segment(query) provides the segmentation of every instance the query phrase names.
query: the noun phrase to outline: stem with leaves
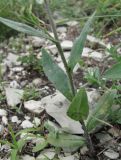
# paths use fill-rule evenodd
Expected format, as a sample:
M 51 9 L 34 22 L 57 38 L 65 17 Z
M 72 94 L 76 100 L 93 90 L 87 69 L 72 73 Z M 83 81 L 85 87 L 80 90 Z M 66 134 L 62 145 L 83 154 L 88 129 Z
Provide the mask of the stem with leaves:
M 53 20 L 52 14 L 51 10 L 49 6 L 50 6 L 49 3 L 49 1 L 48 0 L 44 0 L 45 4 L 46 11 L 48 15 L 51 27 L 54 34 L 55 39 L 55 43 L 59 53 L 61 57 L 63 63 L 66 70 L 66 72 L 68 76 L 70 84 L 71 89 L 74 97 L 75 94 L 75 91 L 73 81 L 72 76 L 66 61 L 65 57 L 63 53 L 63 50 L 60 44 L 56 29 L 56 26 Z
M 55 42 L 56 46 L 61 57 L 63 63 L 66 70 L 67 75 L 70 83 L 71 90 L 73 94 L 73 98 L 75 96 L 76 92 L 76 90 L 75 90 L 73 81 L 72 76 L 72 71 L 71 73 L 67 63 L 64 55 L 63 50 L 60 44 L 56 29 L 56 26 L 53 19 L 52 13 L 50 7 L 49 0 L 44 0 L 44 2 L 47 14 L 48 14 L 49 20 L 51 27 L 52 30 L 54 34 Z M 84 130 L 84 135 L 87 141 L 88 146 L 90 150 L 92 157 L 94 154 L 94 150 L 93 146 L 92 141 L 85 125 L 84 121 L 83 120 L 80 122 Z

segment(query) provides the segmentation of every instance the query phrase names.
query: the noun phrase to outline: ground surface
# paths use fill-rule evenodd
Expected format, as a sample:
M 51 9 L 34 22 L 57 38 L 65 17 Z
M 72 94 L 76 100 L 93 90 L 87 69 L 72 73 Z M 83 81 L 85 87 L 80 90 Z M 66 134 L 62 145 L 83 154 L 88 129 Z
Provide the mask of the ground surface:
M 42 55 L 41 48 L 44 47 L 49 50 L 57 63 L 64 69 L 62 62 L 58 54 L 56 47 L 48 41 L 46 41 L 40 38 L 21 35 L 16 38 L 11 38 L 0 44 L 1 67 L 1 71 L 0 106 L 0 136 L 1 140 L 7 140 L 10 142 L 12 142 L 9 129 L 9 124 L 11 126 L 13 131 L 17 133 L 21 130 L 28 128 L 41 128 L 44 121 L 49 120 L 55 123 L 58 123 L 61 127 L 66 128 L 73 133 L 78 134 L 80 133 L 80 127 L 77 131 L 78 124 L 72 121 L 65 116 L 66 111 L 63 107 L 68 108 L 67 103 L 65 103 L 65 99 L 56 90 L 52 84 L 48 80 L 43 72 L 40 62 L 39 64 Z M 106 50 L 107 47 L 110 48 L 110 44 L 117 44 L 120 40 L 120 36 L 116 41 L 112 37 L 101 40 L 96 39 L 92 36 L 88 35 L 87 42 L 82 55 L 83 62 L 86 67 L 81 67 L 77 65 L 74 72 L 74 79 L 75 85 L 78 89 L 82 86 L 86 86 L 88 96 L 90 105 L 93 105 L 99 98 L 102 93 L 100 87 L 95 84 L 90 84 L 88 80 L 84 78 L 88 70 L 92 67 L 99 67 L 101 73 L 113 63 L 112 59 L 108 59 L 108 54 Z M 121 129 L 120 125 L 116 123 L 113 123 L 109 125 L 101 128 L 94 133 L 96 134 L 92 134 L 92 138 L 96 151 L 98 159 L 102 160 L 115 159 L 120 160 L 121 156 Z M 78 22 L 69 22 L 66 26 L 58 27 L 57 29 L 63 50 L 67 60 L 68 60 L 73 43 L 74 40 L 79 34 Z M 33 139 L 30 135 L 30 138 L 25 145 L 22 150 L 20 155 L 23 160 L 29 159 L 32 160 L 38 160 L 43 158 L 40 156 L 46 155 L 51 159 L 55 156 L 55 151 L 53 147 L 49 145 L 43 150 L 33 154 L 32 150 L 36 143 L 40 143 L 41 139 L 34 137 Z M 9 157 L 11 151 L 11 147 L 7 144 L 1 144 L 0 149 L 0 159 L 5 160 Z M 75 154 L 67 153 L 63 150 L 60 154 L 60 159 L 65 160 L 73 160 L 78 159 L 79 155 L 77 151 Z M 85 146 L 81 150 L 81 159 L 90 159 L 88 156 L 88 150 Z M 32 132 L 40 135 L 45 136 L 41 129 L 38 131 Z M 17 138 L 17 140 L 21 139 L 23 132 Z M 69 128 L 70 124 L 72 124 L 74 128 Z M 55 94 L 54 99 L 50 96 Z M 63 109 L 59 111 L 59 107 Z M 64 102 L 61 106 L 61 99 L 63 103 Z M 44 104 L 47 106 L 44 109 Z

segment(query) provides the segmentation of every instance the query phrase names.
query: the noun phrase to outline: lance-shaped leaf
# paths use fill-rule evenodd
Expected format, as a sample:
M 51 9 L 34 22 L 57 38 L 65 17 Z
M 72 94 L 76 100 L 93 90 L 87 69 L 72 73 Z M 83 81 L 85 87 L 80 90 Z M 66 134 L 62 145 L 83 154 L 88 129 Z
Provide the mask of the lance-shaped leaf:
M 71 150 L 75 150 L 84 145 L 85 143 L 85 142 L 84 138 L 79 136 L 69 134 L 62 132 L 63 133 L 56 132 L 58 133 L 49 133 L 47 139 L 48 143 L 56 147 L 66 148 Z
M 67 150 L 71 152 L 75 151 L 76 150 L 80 147 L 84 145 L 85 145 L 85 139 L 82 137 L 69 134 L 65 132 L 60 128 L 58 127 L 53 123 L 51 121 L 51 124 L 49 120 L 48 122 L 45 122 L 44 126 L 49 132 L 48 136 L 47 137 L 47 142 L 52 145 L 56 147 L 59 147 Z
M 90 132 L 96 129 L 96 127 L 101 126 L 99 125 L 104 124 L 104 121 L 106 121 L 108 116 L 109 116 L 111 109 L 111 108 L 113 104 L 114 99 L 116 95 L 116 90 L 109 90 L 111 91 L 107 91 L 99 100 L 95 105 L 94 108 L 89 115 L 86 126 L 89 132 Z
M 20 32 L 21 32 L 34 36 L 46 38 L 52 41 L 52 38 L 46 33 L 42 30 L 38 30 L 32 27 L 25 24 L 21 23 L 11 20 L 0 17 L 0 22 L 6 25 L 11 28 Z
M 79 62 L 80 56 L 82 54 L 85 43 L 87 36 L 87 35 L 89 32 L 91 28 L 91 23 L 92 25 L 95 14 L 95 11 L 93 14 L 86 23 L 83 29 L 82 30 L 81 34 L 80 35 L 75 41 L 71 51 L 71 54 L 69 60 L 68 65 L 70 68 L 72 72 L 73 70 L 73 69 L 78 62 Z
M 72 100 L 72 96 L 73 98 L 72 93 L 70 87 L 69 81 L 67 76 L 61 68 L 56 64 L 52 58 L 45 49 L 42 49 L 42 55 L 43 53 L 42 59 L 42 63 L 43 69 L 45 73 L 49 80 L 53 83 L 57 90 L 58 89 L 67 99 Z
M 87 118 L 89 112 L 89 108 L 87 95 L 85 89 L 83 88 L 82 87 L 73 99 L 71 104 L 69 108 L 67 113 L 69 117 L 77 121 L 81 121 L 83 118 L 83 120 Z
M 121 62 L 119 63 L 118 63 L 114 65 L 104 73 L 103 78 L 104 78 L 112 80 L 120 80 L 121 78 Z

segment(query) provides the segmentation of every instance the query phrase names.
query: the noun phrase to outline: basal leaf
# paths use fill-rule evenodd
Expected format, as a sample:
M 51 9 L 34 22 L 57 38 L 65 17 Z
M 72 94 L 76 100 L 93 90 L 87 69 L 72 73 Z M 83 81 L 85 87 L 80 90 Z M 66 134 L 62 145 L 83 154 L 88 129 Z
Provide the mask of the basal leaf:
M 103 78 L 105 78 L 111 80 L 120 80 L 121 78 L 121 62 L 119 63 L 114 65 L 104 73 Z
M 43 149 L 48 145 L 48 142 L 47 141 L 43 141 L 43 142 L 38 144 L 34 147 L 32 151 L 35 152 L 41 151 Z
M 91 24 L 93 23 L 94 17 L 96 12 L 95 11 L 86 23 L 80 35 L 75 41 L 71 51 L 71 54 L 69 60 L 68 65 L 70 68 L 72 72 L 75 66 L 79 61 L 80 59 L 80 55 L 82 54 L 85 43 L 87 36 L 87 35 L 89 32 L 91 28 Z
M 104 123 L 103 122 L 104 121 L 106 121 L 108 116 L 109 116 L 111 109 L 111 108 L 113 104 L 114 99 L 116 95 L 116 91 L 114 90 L 109 90 L 111 91 L 107 91 L 99 100 L 95 105 L 94 107 L 94 111 L 93 109 L 92 111 L 89 115 L 86 126 L 89 132 L 90 132 L 96 129 L 96 127 Z M 102 120 L 102 123 L 101 121 Z
M 42 63 L 43 69 L 45 73 L 48 78 L 54 85 L 67 99 L 72 100 L 72 96 L 73 98 L 72 93 L 70 87 L 69 81 L 66 74 L 64 72 L 54 61 L 52 58 L 45 49 L 42 49 L 42 55 L 43 53 L 42 59 Z
M 21 32 L 34 36 L 46 38 L 52 40 L 49 35 L 48 35 L 42 30 L 38 30 L 32 27 L 25 24 L 21 23 L 11 20 L 0 17 L 0 22 L 6 25 L 11 28 L 20 32 Z
M 77 149 L 85 144 L 85 141 L 83 137 L 78 136 L 65 133 L 64 132 L 60 133 L 59 132 L 55 134 L 53 133 L 49 133 L 48 137 L 47 138 L 48 143 L 56 147 L 64 148 L 71 149 L 69 150 Z
M 69 117 L 77 121 L 81 121 L 83 118 L 83 120 L 87 118 L 89 112 L 89 108 L 87 95 L 85 89 L 83 88 L 82 87 L 73 99 L 71 104 L 69 108 L 67 113 Z

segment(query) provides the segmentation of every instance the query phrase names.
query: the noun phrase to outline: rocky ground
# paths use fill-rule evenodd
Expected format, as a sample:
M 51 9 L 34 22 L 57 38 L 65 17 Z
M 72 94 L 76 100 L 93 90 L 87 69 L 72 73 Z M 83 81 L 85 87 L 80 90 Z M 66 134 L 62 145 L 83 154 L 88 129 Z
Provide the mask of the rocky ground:
M 45 121 L 49 120 L 57 124 L 57 123 L 68 132 L 74 134 L 83 134 L 83 131 L 79 123 L 74 121 L 68 117 L 67 118 L 66 112 L 68 108 L 69 103 L 61 93 L 59 93 L 49 81 L 43 72 L 40 60 L 42 55 L 41 50 L 42 46 L 43 47 L 49 50 L 57 63 L 64 70 L 62 62 L 55 45 L 51 44 L 50 42 L 40 38 L 28 36 L 21 35 L 16 38 L 11 38 L 7 40 L 0 44 L 0 55 L 1 59 L 0 80 L 1 83 L 0 88 L 0 140 L 7 140 L 11 143 L 11 138 L 9 128 L 10 125 L 15 133 L 17 133 L 21 130 L 31 128 L 40 128 Z M 81 86 L 86 86 L 89 102 L 91 106 L 98 100 L 101 95 L 100 87 L 90 84 L 86 78 L 85 78 L 88 72 L 92 72 L 92 67 L 98 67 L 102 73 L 105 69 L 105 68 L 109 67 L 112 61 L 111 60 L 107 61 L 109 54 L 106 48 L 110 49 L 111 43 L 116 43 L 109 39 L 100 40 L 88 34 L 86 45 L 82 54 L 83 63 L 87 68 L 83 67 L 82 62 L 75 67 L 74 72 L 74 81 L 77 88 Z M 95 133 L 92 137 L 95 146 L 97 155 L 100 160 L 107 160 L 112 159 L 121 160 L 121 129 L 119 125 L 115 125 L 111 124 L 110 126 L 105 126 Z M 50 146 L 43 150 L 36 153 L 32 152 L 32 148 L 38 143 L 40 143 L 44 140 L 35 136 L 31 136 L 31 131 L 27 137 L 28 141 L 22 150 L 21 160 L 41 160 L 45 158 L 44 156 L 48 157 L 49 159 L 53 159 L 55 152 L 54 148 Z M 68 60 L 73 43 L 74 39 L 79 35 L 79 31 L 78 22 L 74 21 L 68 23 L 65 25 L 57 28 L 62 47 L 66 58 Z M 0 143 L 0 156 L 1 160 L 8 160 L 11 150 L 11 146 L 7 143 Z M 79 156 L 78 152 L 71 154 L 66 151 L 61 151 L 60 156 L 60 160 L 78 160 Z M 87 147 L 83 147 L 81 150 L 81 155 L 82 159 L 90 159 L 86 156 L 88 151 Z M 19 136 L 18 135 L 18 140 L 25 136 L 25 132 L 21 132 Z M 36 135 L 40 135 L 40 131 L 35 131 Z M 45 133 L 41 133 L 42 136 Z M 117 51 L 120 53 L 120 50 Z

